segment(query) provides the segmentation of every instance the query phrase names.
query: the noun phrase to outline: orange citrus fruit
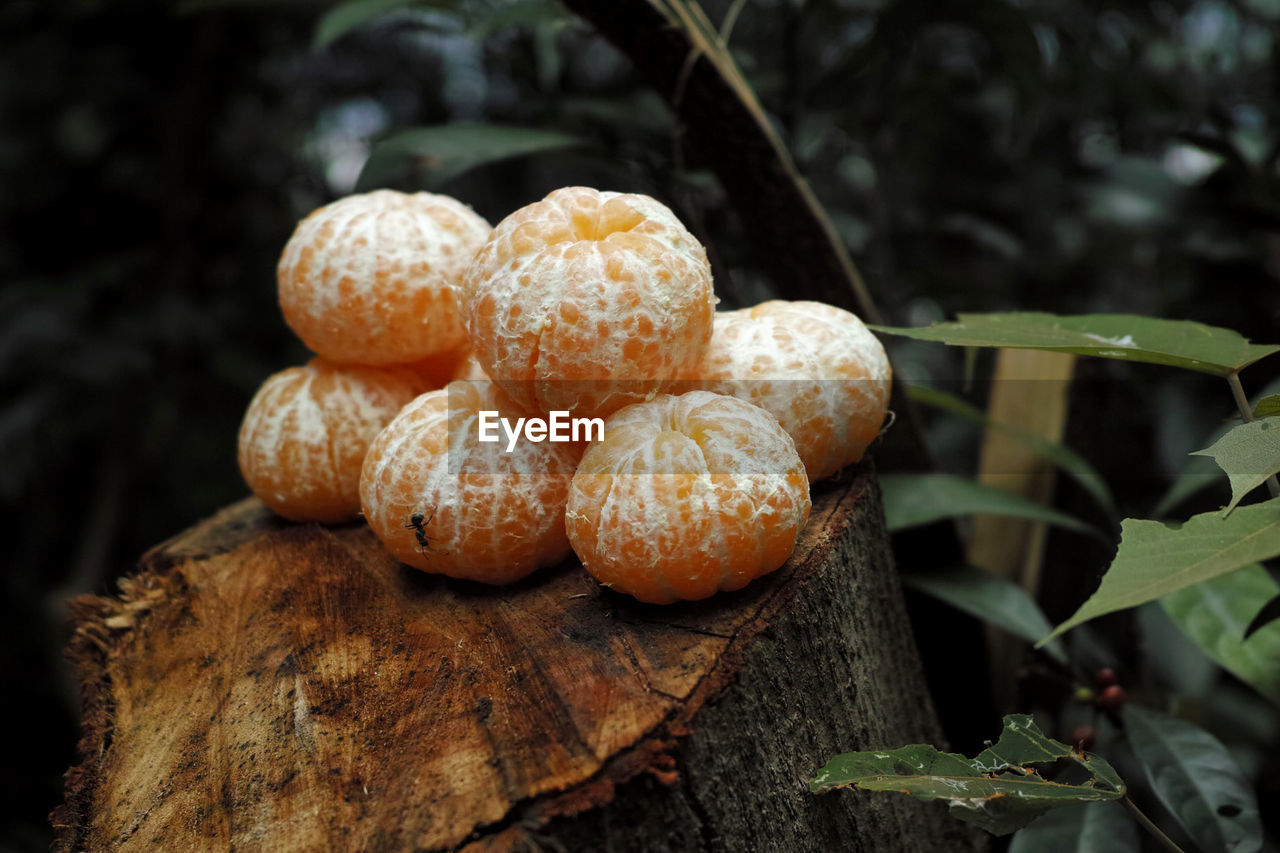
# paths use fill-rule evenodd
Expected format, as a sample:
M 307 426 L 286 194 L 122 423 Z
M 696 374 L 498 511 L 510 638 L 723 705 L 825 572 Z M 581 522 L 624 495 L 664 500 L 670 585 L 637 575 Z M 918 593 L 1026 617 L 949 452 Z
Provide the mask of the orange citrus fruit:
M 459 285 L 463 312 L 480 366 L 522 407 L 538 411 L 567 410 L 578 416 L 604 416 L 623 405 L 648 398 L 694 365 L 704 354 L 711 334 L 715 299 L 705 250 L 666 206 L 647 196 L 568 186 L 502 219 Z
M 452 291 L 459 277 L 491 232 L 488 223 L 463 203 L 444 195 L 381 190 L 347 197 L 315 210 L 298 225 L 283 252 L 277 269 L 280 304 L 289 327 L 315 352 L 334 361 L 376 365 L 410 363 L 454 349 L 465 343 L 465 332 Z
M 589 446 L 574 475 L 565 516 L 570 542 L 586 568 L 599 582 L 649 603 L 661 604 L 705 598 L 720 590 L 737 590 L 756 578 L 780 567 L 789 557 L 810 510 L 809 483 L 793 442 L 770 413 L 739 399 L 701 390 L 677 396 L 665 395 L 621 409 L 605 422 L 604 439 Z
M 392 554 L 406 564 L 425 571 L 494 584 L 515 582 L 538 568 L 561 562 L 570 552 L 564 526 L 564 512 L 570 480 L 581 453 L 580 444 L 521 441 L 508 453 L 505 441 L 486 443 L 478 441 L 478 412 L 494 410 L 513 420 L 520 414 L 492 382 L 453 382 L 445 389 L 429 392 L 414 399 L 372 442 L 360 479 L 361 508 L 371 528 Z
M 360 513 L 359 476 L 367 447 L 382 428 L 422 389 L 416 377 L 398 370 L 338 365 L 316 357 L 305 366 L 286 369 L 268 378 L 250 402 L 239 432 L 238 461 L 243 476 L 253 493 L 277 514 L 293 520 L 335 523 L 355 518 Z
M 771 412 L 791 436 L 812 482 L 821 479 L 858 460 L 881 430 L 889 404 L 891 369 L 882 345 L 856 316 L 842 309 L 816 302 L 774 300 L 747 309 L 717 313 L 711 345 L 704 361 L 695 371 L 699 388 L 742 398 Z

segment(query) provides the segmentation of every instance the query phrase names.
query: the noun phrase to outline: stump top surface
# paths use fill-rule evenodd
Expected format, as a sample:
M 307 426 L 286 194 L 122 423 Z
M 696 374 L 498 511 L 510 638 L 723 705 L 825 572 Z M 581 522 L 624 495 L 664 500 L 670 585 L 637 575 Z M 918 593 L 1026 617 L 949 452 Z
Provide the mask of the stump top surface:
M 815 490 L 812 518 L 787 566 L 739 591 L 683 606 L 647 606 L 602 589 L 575 561 L 500 591 L 424 574 L 395 562 L 363 524 L 331 527 L 282 523 L 253 498 L 236 504 L 147 554 L 118 599 L 84 598 L 76 602 L 77 631 L 72 651 L 88 684 L 83 764 L 69 774 L 68 801 L 58 819 L 63 847 L 146 846 L 202 848 L 214 843 L 287 850 L 321 846 L 453 849 L 528 816 L 529 805 L 563 815 L 610 796 L 613 784 L 645 771 L 661 776 L 663 743 L 683 732 L 698 708 L 734 678 L 736 645 L 764 626 L 794 585 L 822 567 L 833 542 L 846 530 L 872 480 L 861 470 Z

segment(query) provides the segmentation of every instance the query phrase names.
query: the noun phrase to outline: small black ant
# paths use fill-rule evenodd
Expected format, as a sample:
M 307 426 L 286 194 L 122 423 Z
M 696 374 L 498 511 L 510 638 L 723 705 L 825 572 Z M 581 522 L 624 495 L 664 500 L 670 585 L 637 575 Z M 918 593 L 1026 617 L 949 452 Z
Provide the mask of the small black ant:
M 429 525 L 434 517 L 434 509 L 431 514 L 425 517 L 422 513 L 415 513 L 411 516 L 408 524 L 404 525 L 406 529 L 410 529 L 414 531 L 418 543 L 424 554 L 432 550 L 431 545 L 432 537 L 428 536 L 424 528 Z

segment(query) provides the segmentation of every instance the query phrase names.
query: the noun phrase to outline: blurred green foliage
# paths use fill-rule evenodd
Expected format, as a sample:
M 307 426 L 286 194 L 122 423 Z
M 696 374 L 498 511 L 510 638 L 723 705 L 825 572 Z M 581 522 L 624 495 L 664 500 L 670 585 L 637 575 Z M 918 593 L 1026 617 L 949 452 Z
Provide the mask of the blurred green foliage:
M 233 456 L 242 407 L 268 373 L 306 358 L 275 309 L 274 264 L 294 222 L 312 208 L 352 190 L 376 140 L 401 131 L 456 122 L 534 128 L 584 141 L 459 172 L 441 186 L 492 220 L 562 184 L 581 183 L 654 193 L 672 205 L 710 247 L 726 306 L 787 292 L 761 274 L 721 190 L 688 152 L 667 109 L 612 47 L 552 4 L 478 0 L 397 8 L 329 41 L 315 27 L 330 4 L 305 0 L 257 4 L 150 0 L 12 0 L 0 7 L 0 475 L 9 556 L 0 607 L 10 636 L 0 678 L 31 687 L 30 702 L 5 704 L 8 731 L 29 731 L 12 756 L 23 770 L 0 782 L 0 838 L 15 846 L 42 848 L 74 739 L 74 681 L 59 663 L 66 596 L 107 590 L 144 549 L 243 494 Z M 890 322 L 918 326 L 963 310 L 1115 311 L 1195 319 L 1273 343 L 1280 309 L 1280 113 L 1276 0 L 1150 0 L 1125 3 L 1028 0 L 938 4 L 920 0 L 762 0 L 745 4 L 731 37 L 735 56 L 834 219 Z M 1218 390 L 1182 379 L 1144 383 L 1139 401 L 1097 390 L 1080 435 L 1068 436 L 1116 485 L 1120 507 L 1151 502 L 1180 458 L 1214 426 Z M 950 355 L 926 344 L 897 351 L 901 374 L 959 376 Z M 434 185 L 427 157 L 388 173 L 397 186 Z M 973 436 L 937 434 L 944 455 Z M 729 3 L 713 2 L 707 13 L 719 22 Z

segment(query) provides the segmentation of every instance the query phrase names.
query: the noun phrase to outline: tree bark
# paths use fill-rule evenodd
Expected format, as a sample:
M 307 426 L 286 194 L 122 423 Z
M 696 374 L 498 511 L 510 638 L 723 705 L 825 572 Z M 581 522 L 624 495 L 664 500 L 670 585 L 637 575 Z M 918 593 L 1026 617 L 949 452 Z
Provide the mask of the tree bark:
M 815 490 L 813 517 L 788 565 L 739 592 L 672 608 L 647 606 L 602 589 L 574 562 L 499 591 L 433 577 L 399 565 L 364 526 L 289 525 L 252 500 L 241 501 L 144 556 L 139 574 L 124 580 L 119 598 L 80 597 L 73 603 L 76 626 L 70 654 L 78 667 L 83 693 L 82 763 L 68 772 L 66 801 L 54 815 L 59 849 L 464 850 L 775 850 L 928 851 L 973 849 L 973 837 L 937 807 L 894 795 L 845 792 L 820 797 L 807 793 L 806 780 L 835 752 L 939 740 L 888 552 L 874 476 L 867 465 Z

